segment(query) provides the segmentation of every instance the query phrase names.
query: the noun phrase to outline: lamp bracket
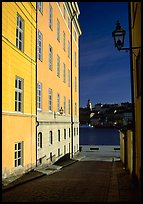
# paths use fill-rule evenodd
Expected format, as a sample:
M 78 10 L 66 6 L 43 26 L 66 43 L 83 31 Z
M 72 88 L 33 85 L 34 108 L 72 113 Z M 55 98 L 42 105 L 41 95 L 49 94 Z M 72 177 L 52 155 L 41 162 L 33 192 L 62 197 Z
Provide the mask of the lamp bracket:
M 141 49 L 141 47 L 132 47 L 130 48 L 116 48 L 120 51 L 121 50 L 129 51 L 130 50 L 137 49 Z

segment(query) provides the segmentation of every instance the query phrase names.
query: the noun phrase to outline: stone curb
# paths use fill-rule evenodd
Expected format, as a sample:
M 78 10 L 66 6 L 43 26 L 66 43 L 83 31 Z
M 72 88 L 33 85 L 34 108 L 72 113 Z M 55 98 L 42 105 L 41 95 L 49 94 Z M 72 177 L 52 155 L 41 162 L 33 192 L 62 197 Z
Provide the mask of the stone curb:
M 5 191 L 11 189 L 20 185 L 28 182 L 36 179 L 46 175 L 47 174 L 42 173 L 44 174 L 38 175 L 37 176 L 30 178 L 25 179 L 27 180 L 20 181 L 17 183 L 10 183 L 9 185 L 5 186 L 2 187 L 2 191 Z

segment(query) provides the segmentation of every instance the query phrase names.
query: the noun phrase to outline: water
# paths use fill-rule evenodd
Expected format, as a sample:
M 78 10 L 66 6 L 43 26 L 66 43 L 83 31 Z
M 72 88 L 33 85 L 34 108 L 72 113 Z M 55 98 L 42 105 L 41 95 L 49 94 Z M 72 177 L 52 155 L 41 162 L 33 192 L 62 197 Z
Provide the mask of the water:
M 89 160 L 111 161 L 116 160 L 120 160 L 120 139 L 118 130 L 114 128 L 97 128 L 83 125 L 81 126 L 80 126 L 79 130 L 80 136 L 79 134 L 80 153 L 81 158 L 86 161 Z
M 114 128 L 98 128 L 86 126 L 80 126 L 79 132 L 80 130 L 79 144 L 82 145 L 120 145 L 119 134 L 118 130 Z

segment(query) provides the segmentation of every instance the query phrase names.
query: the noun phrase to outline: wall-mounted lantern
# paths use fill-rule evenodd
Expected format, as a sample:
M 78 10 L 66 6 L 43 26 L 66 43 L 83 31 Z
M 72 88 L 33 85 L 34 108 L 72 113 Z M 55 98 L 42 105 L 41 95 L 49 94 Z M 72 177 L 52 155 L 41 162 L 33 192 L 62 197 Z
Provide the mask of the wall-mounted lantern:
M 119 51 L 122 50 L 124 50 L 129 51 L 127 50 L 138 49 L 142 47 L 137 47 L 123 48 L 124 44 L 124 40 L 126 32 L 121 26 L 119 20 L 117 20 L 116 27 L 114 31 L 112 32 L 112 36 L 114 40 L 114 42 L 115 48 L 116 46 Z
M 62 107 L 60 109 L 60 115 L 62 115 L 64 111 Z

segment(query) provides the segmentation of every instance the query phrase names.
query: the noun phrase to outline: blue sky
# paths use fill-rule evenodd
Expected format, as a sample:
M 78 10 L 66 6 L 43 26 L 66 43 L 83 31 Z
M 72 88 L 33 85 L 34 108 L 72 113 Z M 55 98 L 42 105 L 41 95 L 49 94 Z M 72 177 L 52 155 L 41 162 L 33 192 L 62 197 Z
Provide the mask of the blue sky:
M 115 28 L 117 19 L 119 20 L 122 27 L 126 30 L 125 43 L 124 47 L 128 47 L 129 40 L 128 39 L 128 2 L 77 2 L 80 10 L 79 21 L 82 32 L 79 43 L 79 61 L 80 69 L 79 67 L 80 81 L 79 83 L 80 87 L 80 107 L 86 106 L 89 98 L 93 106 L 97 103 L 112 103 L 131 102 L 130 79 L 130 66 L 129 53 L 124 51 L 119 51 L 115 48 L 113 43 L 112 32 Z

